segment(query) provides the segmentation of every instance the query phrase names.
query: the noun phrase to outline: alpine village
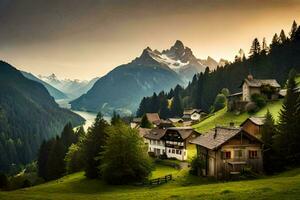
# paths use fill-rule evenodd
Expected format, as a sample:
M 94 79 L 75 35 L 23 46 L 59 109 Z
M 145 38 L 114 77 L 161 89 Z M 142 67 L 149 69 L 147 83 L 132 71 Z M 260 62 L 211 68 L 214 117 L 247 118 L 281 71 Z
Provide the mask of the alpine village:
M 84 85 L 85 89 L 72 94 L 62 87 L 63 81 L 56 78 L 54 74 L 50 77 L 38 76 L 19 70 L 4 60 L 0 64 L 0 199 L 175 199 L 300 199 L 300 26 L 294 20 L 289 32 L 282 30 L 274 34 L 272 41 L 268 44 L 265 38 L 255 38 L 252 42 L 249 55 L 241 49 L 233 61 L 222 60 L 214 63 L 196 58 L 191 50 L 178 39 L 170 49 L 160 51 L 146 47 L 140 56 L 127 64 L 119 66 L 104 76 Z M 86 118 L 79 112 L 96 113 L 88 127 Z M 70 97 L 66 107 L 59 100 Z M 75 88 L 83 87 L 77 82 Z

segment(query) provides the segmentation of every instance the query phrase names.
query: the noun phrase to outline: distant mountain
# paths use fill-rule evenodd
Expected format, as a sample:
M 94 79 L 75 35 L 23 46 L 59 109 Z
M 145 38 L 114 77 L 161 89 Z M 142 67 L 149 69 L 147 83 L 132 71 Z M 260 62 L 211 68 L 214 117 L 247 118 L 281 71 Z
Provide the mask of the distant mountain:
M 170 65 L 177 66 L 172 60 L 164 57 L 157 51 L 152 51 L 149 47 L 144 49 L 140 57 L 127 64 L 117 67 L 106 75 L 98 80 L 88 92 L 77 99 L 71 102 L 72 108 L 78 110 L 84 110 L 96 112 L 100 111 L 104 113 L 112 113 L 114 109 L 123 114 L 131 114 L 135 112 L 142 97 L 151 95 L 153 92 L 157 92 L 171 88 L 178 84 L 184 84 L 181 78 L 174 70 L 170 68 Z
M 94 84 L 99 78 L 97 77 L 89 81 L 74 79 L 75 80 L 67 79 L 61 80 L 57 78 L 55 74 L 51 74 L 50 76 L 45 76 L 39 75 L 38 77 L 45 82 L 49 84 L 63 92 L 69 97 L 72 99 L 73 99 L 77 98 L 83 94 L 84 94 L 89 90 L 91 89 Z
M 211 71 L 212 70 L 213 70 L 217 68 L 218 66 L 221 67 L 225 66 L 226 63 L 227 65 L 228 61 L 224 59 L 220 59 L 220 61 L 218 62 L 209 56 L 208 55 L 207 59 L 199 59 L 197 60 L 205 66 L 209 67 Z
M 44 85 L 52 97 L 55 97 L 53 98 L 57 100 L 61 99 L 65 99 L 68 98 L 67 95 L 66 95 L 62 92 L 49 84 L 33 75 L 33 74 L 27 72 L 21 71 L 22 75 L 29 79 L 40 83 Z
M 36 156 L 39 147 L 42 141 L 60 134 L 64 126 L 67 122 L 71 122 L 74 125 L 78 125 L 84 122 L 84 119 L 78 115 L 66 109 L 63 109 L 58 106 L 45 87 L 41 83 L 25 78 L 21 72 L 6 62 L 0 61 L 0 144 L 0 171 L 8 171 L 12 167 L 27 163 L 33 160 Z

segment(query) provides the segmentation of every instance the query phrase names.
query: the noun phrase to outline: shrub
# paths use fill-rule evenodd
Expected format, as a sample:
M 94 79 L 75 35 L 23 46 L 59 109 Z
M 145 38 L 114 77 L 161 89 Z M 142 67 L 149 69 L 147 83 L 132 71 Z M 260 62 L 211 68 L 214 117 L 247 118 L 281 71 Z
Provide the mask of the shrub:
M 215 112 L 225 107 L 226 105 L 226 96 L 223 94 L 218 94 L 216 97 L 216 98 L 213 105 L 214 111 Z
M 8 186 L 8 179 L 6 175 L 2 173 L 0 173 L 0 189 L 6 189 Z
M 190 174 L 196 175 L 200 175 L 199 172 L 199 170 L 201 170 L 200 173 L 202 173 L 202 168 L 203 170 L 205 167 L 205 161 L 198 156 L 194 156 L 191 163 L 191 168 L 189 172 L 190 172 Z M 202 175 L 204 174 L 200 174 Z
M 65 160 L 66 164 L 66 170 L 68 174 L 72 173 L 77 172 L 83 169 L 84 167 L 84 162 L 82 154 L 82 152 L 79 146 L 75 144 L 72 144 L 69 148 L 69 149 L 64 160 Z
M 256 103 L 252 102 L 250 102 L 246 104 L 245 109 L 248 113 L 255 113 L 258 109 L 258 105 L 257 107 Z
M 260 108 L 264 107 L 266 104 L 266 97 L 264 95 L 258 94 L 254 94 L 251 96 L 251 100 Z

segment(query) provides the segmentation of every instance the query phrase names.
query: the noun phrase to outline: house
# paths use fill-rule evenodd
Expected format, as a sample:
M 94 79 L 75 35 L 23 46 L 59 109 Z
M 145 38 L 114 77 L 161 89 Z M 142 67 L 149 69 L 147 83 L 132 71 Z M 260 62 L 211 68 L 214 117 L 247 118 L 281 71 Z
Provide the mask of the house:
M 179 123 L 183 123 L 183 119 L 179 118 L 169 118 L 168 120 L 172 123 L 174 124 Z
M 246 107 L 247 104 L 252 101 L 252 95 L 256 94 L 263 95 L 268 99 L 266 100 L 277 100 L 281 95 L 280 85 L 278 83 L 275 79 L 254 79 L 252 75 L 247 75 L 249 76 L 245 79 L 244 79 L 240 86 L 242 88 L 242 92 L 235 93 L 227 96 L 228 100 L 228 110 L 231 111 L 237 110 L 238 111 L 245 111 Z
M 155 123 L 157 123 L 161 120 L 158 113 L 147 113 L 145 114 L 149 122 L 155 125 Z
M 183 113 L 183 115 L 182 119 L 185 121 L 197 121 L 201 119 L 201 116 L 205 113 L 200 109 L 185 109 Z
M 147 113 L 145 114 L 149 122 L 155 126 L 156 127 L 159 123 L 160 125 L 161 120 L 158 114 L 159 113 Z M 130 124 L 130 127 L 133 128 L 139 128 L 142 120 L 142 118 L 133 118 L 133 119 Z
M 148 145 L 148 153 L 152 153 L 156 156 L 160 156 L 164 155 L 168 158 L 175 158 L 179 160 L 186 160 L 188 155 L 187 145 L 188 146 L 190 141 L 195 138 L 200 134 L 196 132 L 190 127 L 171 127 L 169 128 L 163 129 L 155 128 L 150 131 L 150 133 L 145 135 L 144 138 L 146 138 Z
M 131 122 L 130 123 L 130 127 L 133 128 L 139 128 L 141 122 L 141 118 L 133 118 Z
M 281 86 L 278 83 L 275 79 L 254 79 L 252 75 L 247 75 L 249 76 L 245 79 L 244 80 L 241 85 L 242 89 L 242 101 L 251 101 L 251 96 L 254 94 L 262 94 L 266 96 L 269 100 L 273 100 L 278 99 Z
M 215 128 L 191 141 L 192 144 L 196 144 L 197 148 L 197 154 L 203 162 L 203 166 L 200 170 L 201 174 L 205 176 L 211 176 L 219 179 L 222 178 L 228 178 L 232 175 L 240 174 L 245 167 L 250 167 L 254 171 L 259 173 L 263 171 L 263 166 L 262 141 L 250 134 L 245 131 L 241 128 L 229 127 L 215 127 Z
M 265 118 L 266 117 L 251 117 L 247 119 L 239 126 L 241 126 L 243 130 L 252 135 L 256 137 L 261 138 L 261 129 L 264 124 Z

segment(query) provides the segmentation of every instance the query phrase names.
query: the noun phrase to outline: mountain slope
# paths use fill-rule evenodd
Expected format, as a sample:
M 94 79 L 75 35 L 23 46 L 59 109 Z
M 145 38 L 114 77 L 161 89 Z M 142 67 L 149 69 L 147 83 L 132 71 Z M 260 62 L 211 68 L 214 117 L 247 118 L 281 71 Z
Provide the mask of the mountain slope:
M 111 113 L 114 109 L 124 114 L 131 114 L 136 111 L 139 102 L 143 96 L 151 95 L 154 92 L 158 92 L 164 89 L 169 89 L 177 84 L 183 84 L 183 82 L 177 73 L 170 69 L 167 64 L 159 62 L 152 57 L 154 53 L 149 47 L 143 51 L 141 56 L 128 64 L 119 66 L 97 81 L 92 88 L 87 94 L 83 95 L 79 98 L 71 102 L 72 108 L 77 110 L 100 111 L 107 113 Z
M 21 71 L 22 75 L 29 79 L 40 83 L 43 84 L 50 94 L 50 95 L 56 99 L 64 99 L 68 98 L 67 95 L 66 95 L 62 92 L 49 84 L 33 75 L 33 74 L 27 72 Z
M 26 164 L 36 157 L 36 154 L 40 144 L 43 140 L 51 138 L 60 133 L 65 124 L 70 121 L 75 125 L 83 123 L 84 119 L 70 111 L 59 107 L 43 85 L 35 81 L 30 80 L 24 77 L 21 72 L 7 63 L 0 61 L 0 144 L 0 171 L 6 171 L 11 170 L 11 167 L 21 164 Z

